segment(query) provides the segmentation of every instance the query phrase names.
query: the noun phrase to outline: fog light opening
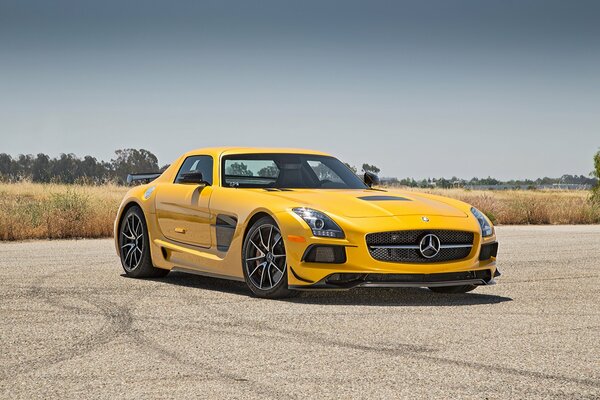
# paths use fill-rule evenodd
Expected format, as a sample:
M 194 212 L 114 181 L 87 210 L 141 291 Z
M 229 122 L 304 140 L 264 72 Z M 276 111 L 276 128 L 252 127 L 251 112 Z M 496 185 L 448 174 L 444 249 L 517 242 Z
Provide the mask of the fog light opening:
M 344 246 L 322 245 L 312 245 L 307 249 L 303 258 L 303 261 L 307 262 L 318 263 L 329 263 L 340 264 L 346 262 L 346 257 L 345 250 Z

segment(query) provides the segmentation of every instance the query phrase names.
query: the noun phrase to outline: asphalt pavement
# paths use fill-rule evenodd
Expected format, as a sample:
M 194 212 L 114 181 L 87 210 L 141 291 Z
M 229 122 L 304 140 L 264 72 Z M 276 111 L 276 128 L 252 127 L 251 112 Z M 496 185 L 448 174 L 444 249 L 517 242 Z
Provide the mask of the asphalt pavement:
M 334 398 L 600 398 L 600 226 L 498 227 L 500 268 L 503 274 L 496 284 L 465 295 L 439 295 L 424 289 L 358 289 L 346 292 L 306 293 L 292 300 L 264 300 L 251 297 L 243 283 L 176 273 L 155 281 L 125 278 L 111 240 L 36 241 L 0 244 L 0 399 L 72 398 L 237 398 L 241 399 Z

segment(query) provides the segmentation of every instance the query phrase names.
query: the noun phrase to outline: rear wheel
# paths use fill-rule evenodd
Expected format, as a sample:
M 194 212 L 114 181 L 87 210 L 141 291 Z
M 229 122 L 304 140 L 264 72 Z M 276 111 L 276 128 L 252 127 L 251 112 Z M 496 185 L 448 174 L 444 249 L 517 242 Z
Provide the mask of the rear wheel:
M 155 268 L 152 263 L 149 245 L 149 239 L 147 227 L 143 212 L 139 207 L 135 206 L 128 209 L 121 221 L 119 232 L 119 239 L 120 257 L 123 269 L 128 276 L 137 278 L 160 277 L 167 275 L 170 270 Z
M 453 286 L 433 287 L 429 287 L 430 290 L 437 293 L 453 294 L 457 294 L 466 293 L 476 289 L 477 286 L 473 285 L 462 285 L 458 286 Z
M 244 278 L 249 288 L 256 296 L 264 298 L 280 298 L 292 296 L 294 292 L 288 289 L 286 253 L 282 235 L 275 221 L 269 217 L 263 217 L 252 225 L 244 241 L 242 256 Z

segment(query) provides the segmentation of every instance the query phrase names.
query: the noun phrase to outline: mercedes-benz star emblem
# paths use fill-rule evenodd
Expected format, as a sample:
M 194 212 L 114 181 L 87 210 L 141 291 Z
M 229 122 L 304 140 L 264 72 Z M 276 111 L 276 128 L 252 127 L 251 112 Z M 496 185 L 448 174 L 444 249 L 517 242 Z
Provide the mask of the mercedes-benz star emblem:
M 441 245 L 440 240 L 436 235 L 432 234 L 426 234 L 421 240 L 419 245 L 419 249 L 422 256 L 429 259 L 435 257 L 439 253 Z
M 429 218 L 425 216 L 422 216 L 422 221 L 425 222 L 429 222 Z

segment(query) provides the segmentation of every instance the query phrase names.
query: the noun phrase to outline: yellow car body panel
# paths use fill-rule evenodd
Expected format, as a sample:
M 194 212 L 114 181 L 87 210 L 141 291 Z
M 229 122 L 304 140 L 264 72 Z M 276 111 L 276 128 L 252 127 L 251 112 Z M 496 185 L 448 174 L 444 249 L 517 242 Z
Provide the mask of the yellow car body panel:
M 249 222 L 258 212 L 271 216 L 280 228 L 286 251 L 288 285 L 297 289 L 313 285 L 335 273 L 429 274 L 489 270 L 492 277 L 496 275 L 496 256 L 480 262 L 479 255 L 481 244 L 496 242 L 495 233 L 483 239 L 478 221 L 471 213 L 471 206 L 458 200 L 411 191 L 360 189 L 297 189 L 282 191 L 228 187 L 221 185 L 221 160 L 225 155 L 274 153 L 305 154 L 327 156 L 326 153 L 301 149 L 220 147 L 194 150 L 183 155 L 156 179 L 149 183 L 133 187 L 125 196 L 120 206 L 115 223 L 115 246 L 119 254 L 118 232 L 121 218 L 125 210 L 133 204 L 138 205 L 144 213 L 149 234 L 151 258 L 155 267 L 169 270 L 174 269 L 237 280 L 244 280 L 242 265 L 242 247 Z M 472 232 L 475 237 L 469 257 L 449 262 L 407 263 L 380 261 L 372 257 L 366 243 L 366 235 L 370 233 L 407 230 L 450 230 Z M 213 158 L 212 186 L 203 186 L 173 183 L 186 157 L 206 154 Z M 346 238 L 339 239 L 314 236 L 306 222 L 291 210 L 296 207 L 309 207 L 325 213 L 343 229 Z M 301 260 L 308 247 L 317 244 L 344 245 L 346 252 L 346 262 L 341 264 L 314 263 Z M 217 218 L 220 214 L 234 217 L 236 222 L 229 246 L 225 251 L 217 247 Z M 402 197 L 408 201 L 365 201 L 358 198 L 375 195 L 390 195 Z

